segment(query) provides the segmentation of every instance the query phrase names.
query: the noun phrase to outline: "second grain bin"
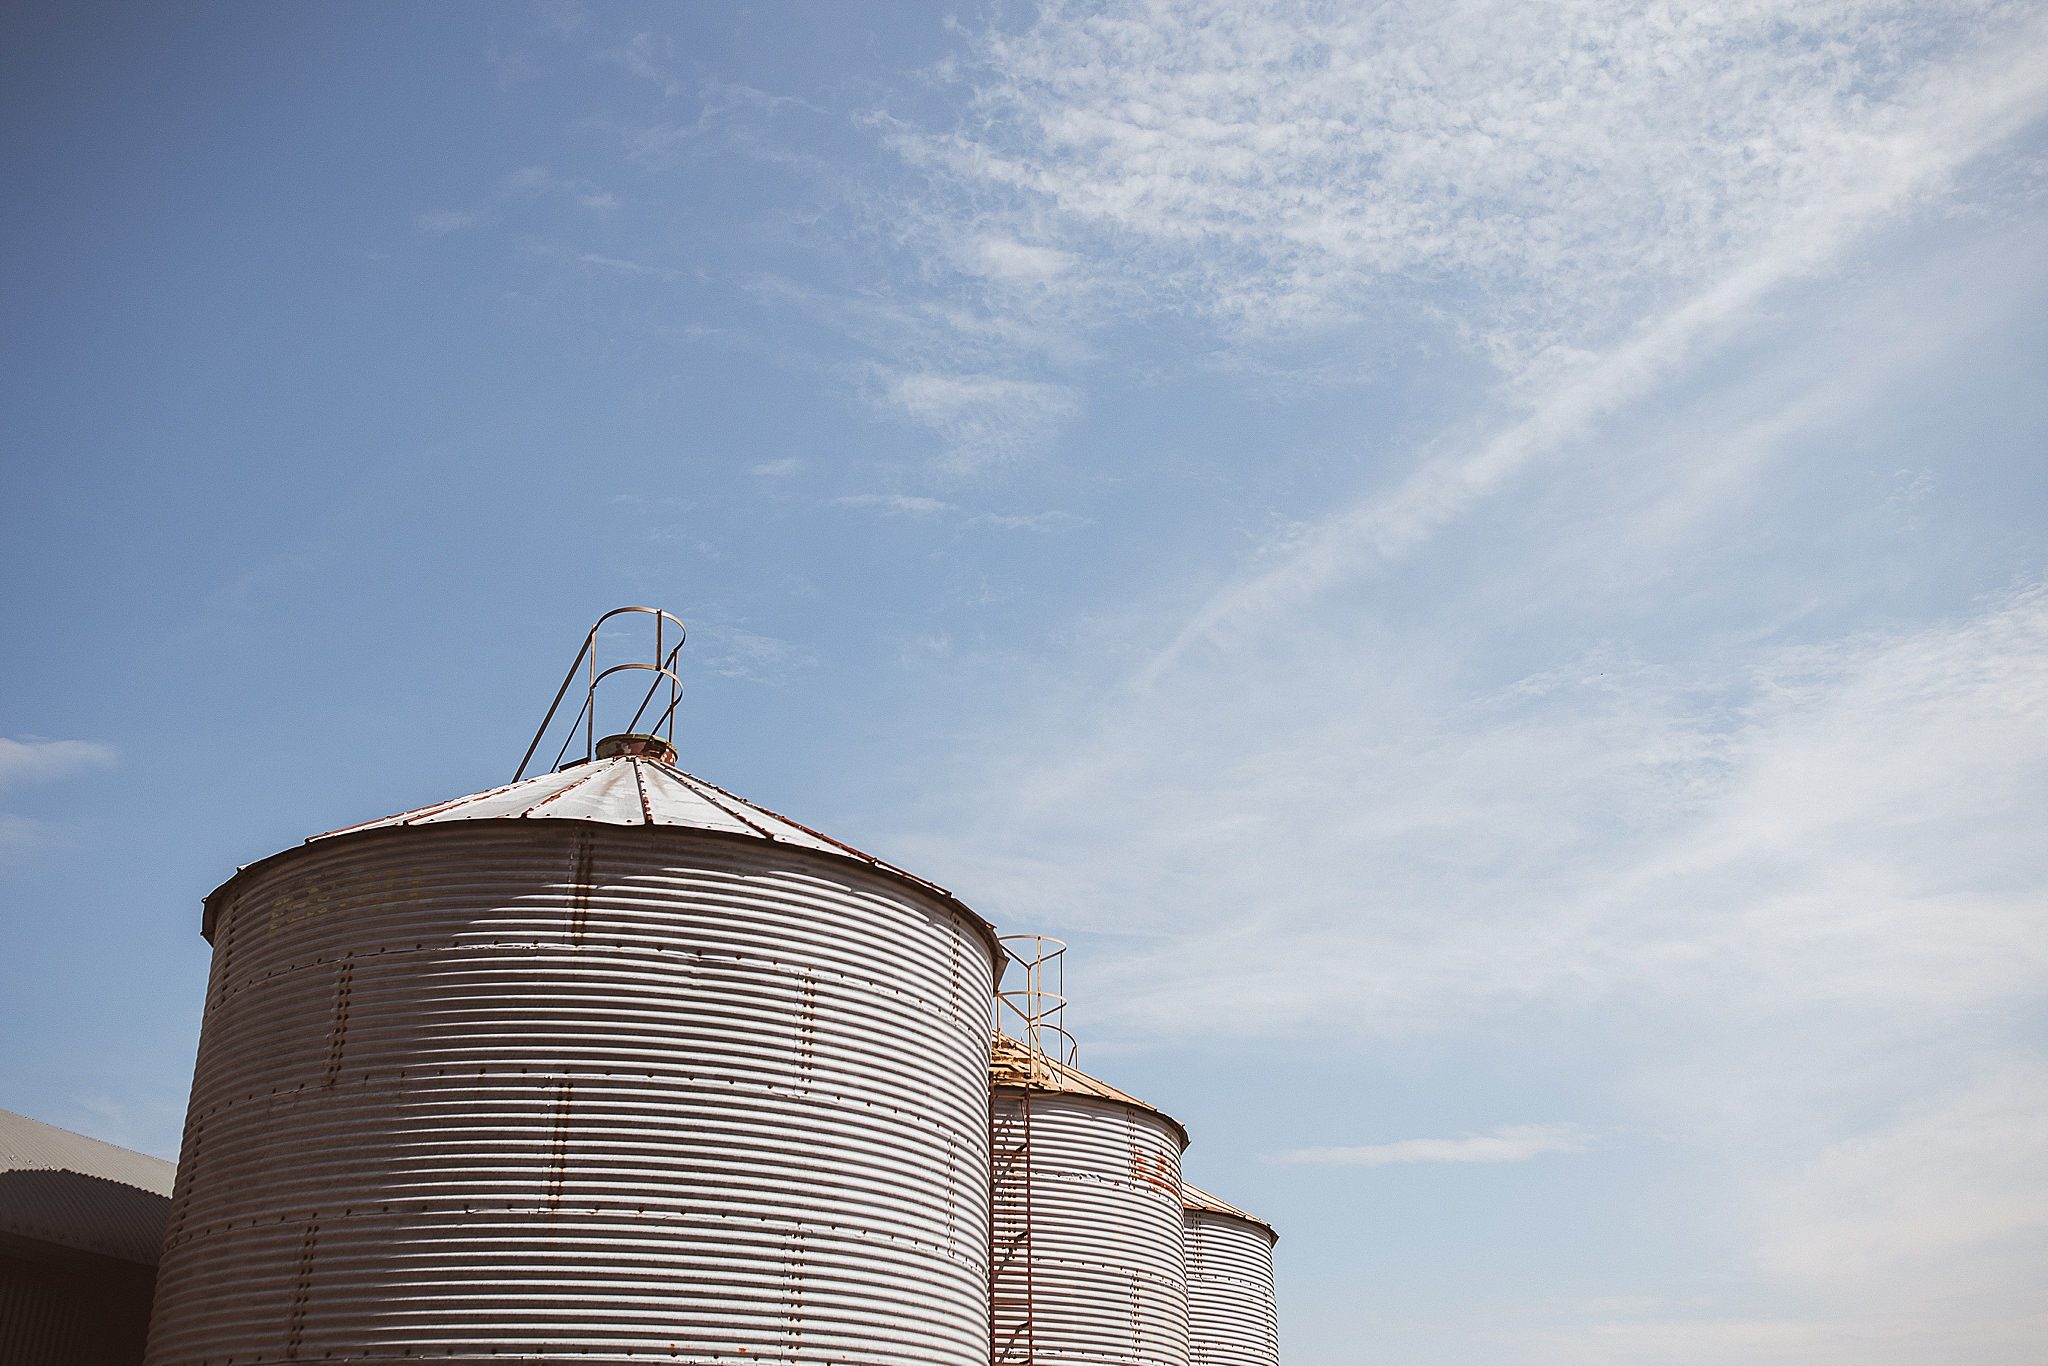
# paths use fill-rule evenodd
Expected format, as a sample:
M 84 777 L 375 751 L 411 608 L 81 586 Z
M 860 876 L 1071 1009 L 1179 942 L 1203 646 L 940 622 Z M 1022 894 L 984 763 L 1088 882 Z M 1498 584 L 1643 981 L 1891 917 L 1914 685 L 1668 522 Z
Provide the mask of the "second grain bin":
M 1278 1236 L 1270 1224 L 1195 1187 L 1183 1185 L 1183 1194 L 1192 1366 L 1279 1366 L 1278 1320 L 1272 1252 Z
M 1177 1120 L 1017 1039 L 996 1036 L 992 1072 L 993 1193 L 992 1358 L 996 1366 L 1188 1366 L 1188 1313 L 1184 1275 L 1180 1161 L 1188 1136 Z
M 150 1366 L 300 1362 L 843 1362 L 887 1366 L 980 1366 L 988 1360 L 988 1009 L 1000 949 L 986 924 L 941 889 L 682 772 L 659 740 L 628 735 L 594 745 L 594 758 L 521 782 L 320 837 L 243 869 L 207 900 L 205 931 L 215 946 L 202 1035 L 147 1359 Z

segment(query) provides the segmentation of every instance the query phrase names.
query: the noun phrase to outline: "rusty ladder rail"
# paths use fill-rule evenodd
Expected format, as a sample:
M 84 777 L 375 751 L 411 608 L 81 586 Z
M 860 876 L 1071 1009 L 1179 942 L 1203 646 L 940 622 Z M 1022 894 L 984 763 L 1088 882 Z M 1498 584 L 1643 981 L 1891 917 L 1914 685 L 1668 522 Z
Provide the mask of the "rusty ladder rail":
M 1000 1155 L 991 1149 L 991 1232 L 993 1236 L 997 1190 L 1004 1185 L 1017 1185 L 1021 1181 L 1022 1226 L 999 1251 L 991 1236 L 990 1291 L 990 1337 L 992 1366 L 1035 1366 L 1037 1359 L 1035 1335 L 1035 1285 L 1032 1214 L 1034 1166 L 1031 1136 L 1033 1123 L 1030 1099 L 1031 1087 L 1023 1088 L 1019 1112 L 1020 1136 L 1016 1144 Z M 997 1279 L 1021 1257 L 1024 1280 L 1024 1310 L 1020 1323 L 1011 1329 L 1007 1338 L 999 1342 L 996 1335 L 997 1298 L 995 1292 Z M 1023 1337 L 1024 1355 L 1020 1362 L 1013 1353 L 1018 1337 Z
M 1005 948 L 1025 972 L 1020 989 L 997 992 L 996 1033 L 1024 1044 L 1029 1068 L 1017 1110 L 1022 1134 L 1006 1155 L 1002 1173 L 1006 1177 L 1022 1164 L 1021 1227 L 1004 1248 L 1003 1267 L 1010 1267 L 1021 1254 L 1023 1278 L 1023 1314 L 1005 1343 L 996 1343 L 994 1329 L 995 1314 L 996 1248 L 991 1241 L 991 1356 L 999 1366 L 1037 1366 L 1035 1262 L 1035 1169 L 1032 1093 L 1040 1082 L 1056 1082 L 1062 1070 L 1077 1065 L 1078 1045 L 1065 1026 L 1064 942 L 1049 935 L 1021 934 L 1000 937 Z M 991 1150 L 991 1218 L 993 1222 L 996 1184 L 996 1154 Z M 1021 1335 L 1024 1352 L 1022 1363 L 1015 1361 L 1014 1349 Z M 1014 1016 L 1020 1032 L 1010 1036 L 1004 1025 Z
M 630 671 L 648 671 L 656 675 L 625 729 L 634 731 L 666 680 L 669 685 L 668 706 L 652 720 L 651 731 L 658 734 L 666 727 L 665 737 L 673 752 L 675 716 L 684 690 L 675 666 L 688 634 L 684 621 L 668 612 L 648 606 L 622 606 L 603 613 L 588 630 L 551 704 L 519 764 L 513 782 L 521 780 L 551 726 L 580 669 L 588 664 L 584 698 L 552 766 L 559 769 L 580 723 L 586 742 L 585 762 L 595 756 L 595 705 L 598 686 L 613 674 Z M 628 661 L 600 670 L 598 666 L 597 643 L 600 630 L 610 618 L 628 614 L 644 614 L 654 618 L 653 662 Z M 674 647 L 664 650 L 666 626 L 673 624 L 676 636 Z

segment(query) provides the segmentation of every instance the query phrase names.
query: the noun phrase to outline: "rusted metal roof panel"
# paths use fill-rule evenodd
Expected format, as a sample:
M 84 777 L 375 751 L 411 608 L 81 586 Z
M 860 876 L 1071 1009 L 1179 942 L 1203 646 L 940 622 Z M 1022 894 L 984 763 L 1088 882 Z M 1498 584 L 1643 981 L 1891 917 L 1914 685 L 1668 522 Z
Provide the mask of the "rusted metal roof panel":
M 223 1361 L 449 1359 L 857 1362 L 878 1366 L 968 1366 L 988 1360 L 988 1017 L 996 953 L 970 916 L 890 875 L 789 843 L 618 828 L 629 822 L 456 818 L 414 835 L 324 839 L 248 870 L 223 898 L 180 1177 L 147 1360 L 153 1366 Z M 630 782 L 630 764 L 590 775 Z
M 1182 1193 L 1184 1207 L 1188 1210 L 1215 1214 L 1240 1219 L 1256 1225 L 1265 1230 L 1277 1242 L 1277 1231 L 1270 1223 L 1199 1188 L 1183 1182 Z
M 998 1033 L 993 1040 L 991 1059 L 991 1084 L 998 1087 L 1031 1087 L 1039 1090 L 1096 1097 L 1156 1114 L 1177 1133 L 1183 1149 L 1189 1144 L 1189 1135 L 1180 1122 L 1157 1108 L 1071 1065 L 1059 1061 L 1007 1035 Z
M 0 1112 L 0 1233 L 154 1266 L 159 1257 L 175 1171 L 174 1164 L 8 1112 Z
M 1189 1207 L 1185 1214 L 1189 1323 L 1193 1366 L 1279 1366 L 1278 1320 L 1273 1263 L 1274 1236 L 1269 1226 L 1217 1201 L 1219 1208 Z

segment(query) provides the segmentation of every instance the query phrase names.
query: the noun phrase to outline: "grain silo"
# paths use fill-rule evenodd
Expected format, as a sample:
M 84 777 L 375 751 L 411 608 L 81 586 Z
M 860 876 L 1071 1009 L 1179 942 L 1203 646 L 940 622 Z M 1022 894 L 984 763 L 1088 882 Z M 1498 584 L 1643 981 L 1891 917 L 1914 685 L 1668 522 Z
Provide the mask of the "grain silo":
M 1039 1032 L 1040 1011 L 1026 1003 L 1024 1038 L 996 1035 L 991 1069 L 994 1215 L 991 1323 L 995 1366 L 1188 1366 L 1188 1314 L 1184 1273 L 1180 1162 L 1188 1140 L 1183 1126 L 1166 1114 L 1074 1067 L 1062 1030 Z M 1021 953 L 1028 981 L 1035 970 L 1031 956 Z
M 1192 1366 L 1279 1366 L 1278 1323 L 1273 1258 L 1278 1233 L 1268 1223 L 1195 1187 L 1182 1185 Z
M 304 1361 L 853 1362 L 885 1366 L 983 1366 L 988 1346 L 988 1017 L 1000 949 L 987 925 L 944 890 L 677 769 L 669 742 L 644 734 L 588 740 L 588 758 L 537 777 L 326 835 L 242 869 L 206 901 L 204 930 L 214 947 L 202 1035 L 148 1350 L 148 1366 Z M 655 685 L 676 684 L 658 646 Z

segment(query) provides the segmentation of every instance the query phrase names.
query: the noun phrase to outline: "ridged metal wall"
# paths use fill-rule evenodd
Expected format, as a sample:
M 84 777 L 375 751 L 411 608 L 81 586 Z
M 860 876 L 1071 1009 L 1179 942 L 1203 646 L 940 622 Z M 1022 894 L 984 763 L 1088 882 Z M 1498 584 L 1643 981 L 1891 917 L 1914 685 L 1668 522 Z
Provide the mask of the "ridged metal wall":
M 1273 1262 L 1274 1239 L 1268 1229 L 1253 1221 L 1215 1212 L 1191 1209 L 1184 1212 L 1192 1366 L 1279 1366 L 1278 1323 Z
M 132 1366 L 141 1360 L 155 1269 L 107 1257 L 84 1255 L 43 1245 L 0 1244 L 10 1251 L 0 1251 L 0 1362 L 7 1366 Z
M 149 1366 L 391 1360 L 982 1363 L 988 1359 L 988 1013 L 996 951 L 977 924 L 900 880 L 847 861 L 748 839 L 560 821 L 491 821 L 372 831 L 320 841 L 247 870 L 219 910 L 206 1014 L 147 1356 Z
M 1165 1115 L 1117 1101 L 1065 1092 L 998 1086 L 993 1093 L 994 1205 L 992 1327 L 995 1366 L 1045 1366 L 1119 1363 L 1134 1366 L 1187 1366 L 1189 1347 L 1180 1186 L 1181 1132 Z

